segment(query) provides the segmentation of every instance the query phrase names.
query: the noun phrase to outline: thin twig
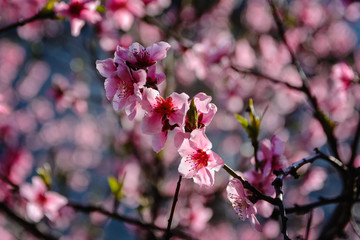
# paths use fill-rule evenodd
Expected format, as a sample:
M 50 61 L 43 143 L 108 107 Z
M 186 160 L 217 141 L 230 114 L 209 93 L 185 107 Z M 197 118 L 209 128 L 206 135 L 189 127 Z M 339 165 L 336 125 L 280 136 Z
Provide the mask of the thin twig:
M 300 75 L 301 80 L 303 85 L 301 88 L 302 92 L 305 93 L 311 104 L 314 110 L 314 116 L 320 123 L 327 137 L 328 143 L 336 158 L 340 159 L 337 147 L 337 140 L 335 137 L 333 132 L 334 128 L 333 124 L 329 123 L 331 122 L 324 114 L 319 107 L 316 98 L 312 95 L 310 90 L 308 78 L 300 64 L 300 63 L 295 54 L 288 43 L 285 36 L 285 30 L 283 24 L 273 0 L 268 0 L 269 4 L 271 7 L 272 11 L 279 33 L 280 37 L 286 46 L 291 56 L 292 62 L 296 67 Z
M 34 16 L 27 19 L 20 19 L 16 22 L 7 26 L 0 28 L 0 34 L 14 28 L 16 28 L 20 26 L 22 26 L 28 23 L 38 20 L 49 18 L 54 18 L 55 16 L 54 12 L 48 11 L 50 12 L 40 12 Z
M 287 88 L 302 92 L 302 87 L 298 87 L 291 84 L 272 77 L 264 74 L 254 69 L 247 69 L 232 65 L 231 68 L 237 72 L 245 74 L 248 74 L 253 75 L 258 77 L 263 78 L 272 82 L 276 84 L 281 84 L 287 87 Z
M 298 214 L 305 214 L 315 208 L 320 207 L 326 205 L 344 202 L 350 202 L 348 201 L 356 202 L 360 202 L 360 199 L 350 199 L 345 197 L 341 195 L 333 198 L 325 198 L 321 197 L 318 201 L 300 206 L 300 205 L 295 204 L 294 207 L 288 208 L 286 208 L 286 213 L 289 214 L 295 213 Z
M 287 224 L 288 218 L 286 217 L 286 213 L 285 208 L 283 202 L 283 193 L 282 189 L 283 183 L 281 179 L 277 177 L 273 182 L 272 184 L 274 187 L 276 194 L 277 205 L 279 208 L 281 219 L 281 225 L 282 223 L 281 231 L 284 237 L 284 240 L 290 240 L 290 239 L 287 234 Z
M 348 165 L 350 168 L 353 165 L 355 158 L 357 155 L 357 149 L 359 144 L 360 136 L 360 116 L 358 122 L 358 123 L 356 131 L 352 145 L 351 150 L 351 156 Z
M 309 238 L 310 231 L 313 215 L 313 211 L 311 211 L 309 216 L 307 224 L 306 229 L 305 239 L 303 240 L 308 240 Z
M 164 239 L 166 240 L 170 239 L 171 235 L 171 230 L 170 232 L 171 226 L 172 221 L 176 206 L 177 200 L 178 202 L 178 197 L 180 189 L 182 177 L 183 176 L 179 175 L 179 179 L 178 180 L 176 189 L 172 204 L 171 211 L 168 221 L 168 223 L 165 235 L 164 234 Z
M 98 212 L 103 214 L 113 219 L 117 220 L 141 227 L 147 229 L 163 231 L 166 231 L 167 229 L 159 227 L 155 225 L 147 223 L 144 223 L 137 219 L 121 215 L 116 213 L 110 212 L 102 208 L 102 207 L 90 205 L 84 205 L 72 202 L 68 203 L 68 207 L 69 206 L 76 210 L 86 213 Z M 176 229 L 172 229 L 174 230 L 171 230 L 171 234 L 186 239 L 191 239 L 193 238 L 183 232 Z
M 57 240 L 58 238 L 49 234 L 41 232 L 36 226 L 35 224 L 31 223 L 28 222 L 19 216 L 15 213 L 4 203 L 0 203 L 0 211 L 4 212 L 7 216 L 16 222 L 21 226 L 28 232 L 32 234 L 32 235 L 41 239 L 50 240 Z
M 273 198 L 266 195 L 262 193 L 246 180 L 240 176 L 236 174 L 236 172 L 228 166 L 225 164 L 224 163 L 223 169 L 227 172 L 233 177 L 239 180 L 240 180 L 243 185 L 243 187 L 249 190 L 253 193 L 256 198 L 264 200 L 274 205 L 278 205 L 278 202 Z

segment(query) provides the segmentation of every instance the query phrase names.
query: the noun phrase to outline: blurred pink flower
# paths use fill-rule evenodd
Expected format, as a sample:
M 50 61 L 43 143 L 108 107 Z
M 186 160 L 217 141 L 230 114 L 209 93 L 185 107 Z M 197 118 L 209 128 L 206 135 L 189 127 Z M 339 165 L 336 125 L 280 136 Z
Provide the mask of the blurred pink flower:
M 101 20 L 101 16 L 96 10 L 97 6 L 99 5 L 99 1 L 91 0 L 71 0 L 70 4 L 67 4 L 64 2 L 55 3 L 54 8 L 55 13 L 60 16 L 66 17 L 70 19 L 71 27 L 71 34 L 74 36 L 79 36 L 81 28 L 85 25 L 85 21 L 90 22 L 88 23 L 94 24 Z
M 272 173 L 273 170 L 278 170 L 283 169 L 283 171 L 286 167 L 286 160 L 282 154 L 283 154 L 285 146 L 285 143 L 280 139 L 276 136 L 273 136 L 271 140 L 266 139 L 261 142 L 261 149 L 262 150 L 257 153 L 258 160 L 260 164 L 260 169 L 263 175 L 267 176 Z
M 5 152 L 3 149 L 3 153 L 0 160 L 1 163 L 0 168 L 0 173 L 4 176 L 5 176 L 13 183 L 17 185 L 20 185 L 25 179 L 27 175 L 30 171 L 32 167 L 33 159 L 32 155 L 28 152 L 28 151 L 16 148 L 8 148 Z
M 194 182 L 202 186 L 211 187 L 214 183 L 214 177 L 215 171 L 219 171 L 224 164 L 223 160 L 215 153 L 211 150 L 212 144 L 206 136 L 203 130 L 197 129 L 192 131 L 189 139 L 186 139 L 185 138 L 178 151 L 182 158 L 179 166 L 178 171 L 182 174 L 184 178 L 193 178 Z
M 252 227 L 258 231 L 261 231 L 261 226 L 257 219 L 255 216 L 256 212 L 257 214 L 257 209 L 252 202 L 251 202 L 246 194 L 242 184 L 239 179 L 231 178 L 228 185 L 226 189 L 227 193 L 227 196 L 232 205 L 232 206 L 236 213 L 240 218 L 240 219 L 244 221 L 244 220 L 249 219 L 252 226 Z
M 195 197 L 191 197 L 189 201 L 189 208 L 182 208 L 180 212 L 181 218 L 180 223 L 184 226 L 188 227 L 193 231 L 197 233 L 200 232 L 206 228 L 208 222 L 211 218 L 213 214 L 213 212 L 211 208 L 209 208 L 205 207 L 201 197 L 197 196 Z
M 142 106 L 146 113 L 142 123 L 142 129 L 145 134 L 149 134 L 154 135 L 153 140 L 153 147 L 154 151 L 159 152 L 163 148 L 167 138 L 167 134 L 168 130 L 173 130 L 176 126 L 181 127 L 185 124 L 185 116 L 187 111 L 189 107 L 187 102 L 189 97 L 187 94 L 183 93 L 180 94 L 176 93 L 172 93 L 166 100 L 160 96 L 159 92 L 153 89 L 148 88 L 144 88 L 143 93 L 143 97 Z
M 47 191 L 47 187 L 40 177 L 36 176 L 32 178 L 32 184 L 26 183 L 20 186 L 20 194 L 28 201 L 26 207 L 26 211 L 29 218 L 35 222 L 40 221 L 45 215 L 49 220 L 53 221 L 57 218 L 59 209 L 67 204 L 67 199 L 61 195 L 57 193 L 51 191 Z
M 140 17 L 144 16 L 145 13 L 144 6 L 143 2 L 138 0 L 107 0 L 105 6 L 108 13 L 108 16 L 113 19 L 116 24 L 121 30 L 128 31 L 131 27 L 135 19 L 135 17 Z
M 335 84 L 335 88 L 337 88 L 345 90 L 349 88 L 350 84 L 354 81 L 355 77 L 355 74 L 353 70 L 349 65 L 344 62 L 341 62 L 334 65 L 331 70 L 331 77 Z
M 115 55 L 114 62 L 120 64 L 124 63 L 131 68 L 135 70 L 142 69 L 146 70 L 149 67 L 153 65 L 158 61 L 162 60 L 166 57 L 167 53 L 171 46 L 165 42 L 161 42 L 155 43 L 149 47 L 145 48 L 141 45 L 139 43 L 135 42 L 127 49 L 122 48 L 124 47 L 118 46 Z

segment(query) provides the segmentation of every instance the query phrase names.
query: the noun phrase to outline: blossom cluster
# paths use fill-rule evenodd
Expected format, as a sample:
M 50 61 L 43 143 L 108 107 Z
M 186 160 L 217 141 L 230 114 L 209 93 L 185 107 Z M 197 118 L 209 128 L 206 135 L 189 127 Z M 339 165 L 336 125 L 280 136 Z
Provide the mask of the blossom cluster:
M 156 63 L 165 58 L 170 47 L 167 42 L 158 42 L 146 48 L 138 43 L 133 43 L 128 49 L 118 46 L 113 58 L 97 61 L 96 66 L 101 75 L 106 78 L 104 84 L 107 99 L 112 101 L 114 110 L 119 111 L 123 110 L 130 120 L 134 120 L 137 115 L 143 114 L 142 121 L 142 133 L 152 135 L 152 147 L 155 152 L 160 152 L 164 147 L 170 131 L 175 131 L 174 143 L 181 157 L 181 161 L 178 168 L 179 173 L 186 178 L 192 178 L 197 185 L 209 187 L 214 185 L 214 174 L 223 167 L 224 161 L 212 150 L 212 144 L 205 134 L 205 130 L 215 115 L 217 108 L 211 101 L 211 97 L 203 93 L 197 93 L 191 101 L 186 93 L 172 93 L 166 99 L 162 97 L 158 87 L 165 79 L 165 75 L 161 73 L 156 73 Z M 284 142 L 274 136 L 271 140 L 265 140 L 261 142 L 261 151 L 257 153 L 258 169 L 245 172 L 244 177 L 259 190 L 270 197 L 275 191 L 271 183 L 275 177 L 272 171 L 286 168 L 286 164 L 282 155 L 284 150 Z M 260 231 L 261 227 L 255 216 L 257 209 L 254 203 L 258 202 L 260 206 L 267 215 L 271 214 L 273 207 L 265 202 L 254 198 L 250 191 L 245 191 L 240 181 L 236 179 L 231 179 L 227 188 L 229 198 L 235 211 L 243 221 L 249 217 L 253 226 Z
M 107 98 L 112 101 L 114 110 L 118 111 L 123 110 L 131 121 L 139 114 L 143 113 L 142 126 L 142 132 L 152 136 L 152 147 L 155 152 L 160 152 L 164 147 L 170 131 L 176 132 L 174 139 L 175 144 L 182 158 L 178 170 L 186 178 L 193 178 L 194 182 L 202 186 L 212 186 L 214 183 L 214 173 L 220 169 L 224 163 L 222 159 L 215 153 L 211 150 L 212 144 L 205 134 L 205 128 L 209 125 L 218 108 L 211 101 L 211 97 L 203 93 L 197 93 L 190 102 L 189 97 L 186 93 L 172 93 L 167 97 L 162 97 L 158 89 L 158 85 L 162 83 L 165 79 L 164 73 L 156 73 L 156 66 L 157 62 L 165 58 L 170 47 L 169 43 L 163 42 L 158 42 L 146 48 L 138 43 L 133 43 L 128 49 L 118 46 L 113 58 L 97 61 L 96 66 L 101 75 L 106 78 L 104 84 Z
M 79 221 L 71 221 L 71 211 L 89 210 L 91 224 L 102 227 L 106 217 L 97 210 L 126 215 L 135 208 L 139 218 L 136 234 L 152 238 L 169 235 L 156 229 L 172 227 L 174 236 L 182 230 L 197 239 L 277 239 L 281 233 L 286 238 L 327 239 L 344 232 L 352 239 L 356 234 L 349 224 L 351 218 L 357 219 L 356 210 L 359 190 L 347 184 L 357 182 L 360 163 L 358 151 L 360 98 L 359 91 L 360 51 L 355 30 L 360 18 L 360 4 L 355 1 L 294 0 L 290 1 L 255 0 L 238 2 L 233 0 L 204 1 L 133 0 L 0 0 L 0 4 L 6 11 L 0 12 L 0 31 L 1 35 L 0 46 L 0 211 L 5 208 L 42 230 L 61 227 L 74 239 L 100 238 L 111 231 L 105 228 L 95 233 Z M 5 240 L 13 233 L 19 238 L 28 238 L 26 231 L 17 232 L 5 215 L 0 217 L 0 232 Z M 250 115 L 250 121 L 238 115 L 252 109 L 244 104 L 252 98 L 258 109 L 268 109 L 260 119 Z M 233 220 L 235 214 L 224 214 L 218 210 L 224 199 L 232 208 L 241 220 L 249 220 L 253 228 Z M 53 167 L 48 177 L 54 179 L 51 186 L 45 175 L 29 178 L 45 162 Z M 174 194 L 175 184 L 174 170 L 193 181 L 182 182 L 181 191 Z M 167 220 L 172 198 L 179 198 L 172 222 Z M 327 199 L 339 205 L 330 217 L 329 210 L 320 206 L 327 203 Z M 101 55 L 115 52 L 112 58 L 97 61 L 95 70 L 93 61 Z M 280 31 L 275 15 L 279 13 L 284 30 Z M 334 198 L 327 196 L 342 187 L 344 191 Z M 282 190 L 274 182 L 276 174 L 282 179 Z M 281 204 L 285 210 L 279 214 L 273 207 Z M 308 164 L 318 159 L 332 164 Z M 231 174 L 231 178 L 219 171 L 222 167 Z M 296 181 L 286 181 L 290 175 L 300 178 Z M 273 1 L 278 11 L 272 11 L 270 5 Z M 71 204 L 81 199 L 84 206 Z M 109 111 L 108 99 L 115 111 Z M 314 147 L 322 151 L 312 155 Z M 308 211 L 312 212 L 307 225 Z M 281 224 L 273 220 L 277 215 Z M 262 139 L 277 134 L 270 139 Z

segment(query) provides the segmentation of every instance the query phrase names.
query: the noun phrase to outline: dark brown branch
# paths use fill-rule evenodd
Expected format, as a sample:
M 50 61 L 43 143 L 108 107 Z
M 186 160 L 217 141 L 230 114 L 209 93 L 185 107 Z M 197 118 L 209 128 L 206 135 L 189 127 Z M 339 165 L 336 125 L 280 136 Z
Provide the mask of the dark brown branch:
M 337 140 L 334 135 L 333 131 L 334 127 L 327 118 L 324 114 L 319 107 L 316 99 L 311 93 L 308 79 L 295 54 L 287 42 L 285 35 L 285 30 L 283 26 L 282 20 L 281 20 L 276 7 L 273 0 L 268 0 L 269 4 L 271 7 L 274 18 L 279 32 L 280 37 L 286 46 L 292 58 L 292 62 L 296 67 L 300 75 L 303 85 L 301 89 L 303 93 L 305 93 L 311 104 L 314 110 L 314 116 L 320 123 L 327 137 L 328 142 L 330 147 L 336 158 L 340 159 L 340 157 L 337 148 Z
M 285 208 L 283 202 L 283 193 L 282 189 L 283 183 L 281 179 L 277 177 L 273 182 L 272 185 L 274 186 L 276 194 L 277 205 L 279 208 L 281 219 L 281 225 L 282 223 L 281 231 L 284 237 L 284 240 L 290 240 L 290 239 L 287 234 L 287 224 L 288 218 L 286 217 L 286 213 Z
M 28 222 L 19 216 L 15 213 L 4 203 L 0 203 L 0 211 L 1 211 L 7 215 L 10 218 L 21 226 L 28 232 L 32 234 L 32 235 L 41 239 L 50 240 L 57 240 L 58 238 L 49 234 L 44 233 L 39 230 L 36 226 L 37 225 Z
M 167 229 L 159 227 L 155 225 L 147 223 L 144 223 L 137 219 L 117 214 L 117 213 L 110 212 L 106 210 L 101 207 L 90 205 L 84 205 L 72 202 L 71 202 L 67 205 L 78 211 L 80 211 L 86 213 L 98 212 L 103 214 L 113 219 L 117 220 L 140 227 L 146 229 L 164 231 L 164 233 Z M 174 230 L 171 230 L 171 234 L 185 239 L 193 239 L 193 238 L 181 231 L 176 229 L 172 229 Z
M 313 215 L 313 211 L 311 211 L 309 216 L 306 228 L 306 232 L 304 240 L 308 240 L 309 238 L 310 231 Z
M 38 20 L 50 18 L 54 18 L 55 16 L 54 12 L 51 11 L 45 12 L 46 11 L 42 11 L 40 12 L 34 16 L 30 18 L 26 19 L 20 19 L 16 22 L 7 26 L 0 28 L 0 34 L 9 30 L 15 28 L 19 27 L 31 22 Z
M 230 168 L 230 167 L 225 164 L 224 163 L 223 169 L 228 172 L 231 176 L 239 180 L 240 180 L 243 185 L 243 187 L 249 190 L 253 193 L 256 198 L 264 200 L 274 205 L 278 205 L 278 201 L 277 200 L 262 193 L 257 189 L 250 183 L 246 180 L 240 176 L 236 174 L 237 173 Z
M 180 189 L 182 177 L 183 176 L 179 175 L 179 179 L 178 180 L 176 189 L 175 194 L 173 200 L 171 211 L 168 221 L 168 223 L 165 235 L 164 234 L 164 239 L 166 240 L 170 239 L 171 235 L 171 230 L 170 232 L 171 226 L 171 225 L 177 202 Z
M 241 68 L 237 66 L 232 65 L 231 68 L 237 72 L 245 74 L 248 74 L 253 75 L 257 77 L 266 79 L 276 84 L 281 84 L 287 87 L 287 88 L 302 92 L 302 87 L 298 87 L 288 83 L 264 74 L 256 70 L 252 69 L 247 69 Z
M 360 136 L 360 116 L 358 122 L 358 123 L 356 131 L 352 145 L 351 150 L 351 155 L 348 166 L 351 167 L 353 165 L 355 158 L 357 155 L 357 149 L 359 144 Z
M 359 202 L 360 200 L 360 199 L 350 199 L 343 196 L 337 196 L 339 197 L 329 198 L 319 198 L 319 200 L 315 202 L 303 205 L 299 205 L 295 204 L 294 207 L 288 208 L 286 208 L 286 213 L 290 214 L 294 213 L 299 214 L 305 214 L 315 208 L 320 207 L 326 205 L 338 203 L 351 201 L 354 202 Z

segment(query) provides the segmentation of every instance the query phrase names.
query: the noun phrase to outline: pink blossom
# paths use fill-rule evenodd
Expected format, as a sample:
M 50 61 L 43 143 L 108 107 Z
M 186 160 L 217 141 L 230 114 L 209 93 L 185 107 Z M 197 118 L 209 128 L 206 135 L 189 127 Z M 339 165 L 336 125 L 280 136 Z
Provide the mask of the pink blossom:
M 96 10 L 97 6 L 99 5 L 99 1 L 89 0 L 71 0 L 70 4 L 67 4 L 64 2 L 55 3 L 54 8 L 55 13 L 60 16 L 66 17 L 70 19 L 71 27 L 71 34 L 74 36 L 79 36 L 81 28 L 85 25 L 85 21 L 90 22 L 88 23 L 94 24 L 101 20 L 101 16 Z
M 130 71 L 128 67 L 123 64 L 116 65 L 112 59 L 107 59 L 103 60 L 96 60 L 96 67 L 102 76 L 106 77 L 104 84 L 106 95 L 108 99 L 113 101 L 113 106 L 116 111 L 121 111 L 119 110 L 125 109 L 125 111 L 130 120 L 134 119 L 140 107 L 140 103 L 142 96 L 140 90 L 145 83 L 146 79 L 146 72 L 142 69 L 135 71 Z
M 246 221 L 244 220 L 249 219 L 252 226 L 252 227 L 258 231 L 261 231 L 261 226 L 257 219 L 255 215 L 257 213 L 257 209 L 255 205 L 251 202 L 246 194 L 242 184 L 239 179 L 231 178 L 228 185 L 226 189 L 228 198 L 231 203 L 233 208 L 238 216 L 239 216 L 241 220 Z
M 20 186 L 20 194 L 27 200 L 26 211 L 29 218 L 35 222 L 40 221 L 45 215 L 49 220 L 53 221 L 57 218 L 59 209 L 67 204 L 67 199 L 61 195 L 57 193 L 51 191 L 47 191 L 47 187 L 46 186 L 40 177 L 36 176 L 32 178 L 32 185 L 27 183 Z
M 161 42 L 155 43 L 149 47 L 145 48 L 141 45 L 139 43 L 135 42 L 127 49 L 122 48 L 124 47 L 118 46 L 116 51 L 114 61 L 119 64 L 124 63 L 134 70 L 142 69 L 146 70 L 149 67 L 153 65 L 157 62 L 165 58 L 167 54 L 167 52 L 170 48 L 169 44 L 165 42 Z
M 185 122 L 185 116 L 187 111 L 189 107 L 187 102 L 189 97 L 186 93 L 177 94 L 179 93 L 173 93 L 166 99 L 161 97 L 158 91 L 148 88 L 144 88 L 143 93 L 143 97 L 142 106 L 146 113 L 142 123 L 142 129 L 145 134 L 149 134 L 154 135 L 153 140 L 153 147 L 154 151 L 159 152 L 163 148 L 167 138 L 167 134 L 168 130 L 172 130 L 177 126 L 182 127 Z
M 214 177 L 215 171 L 219 171 L 224 164 L 223 160 L 215 153 L 211 150 L 212 144 L 206 136 L 203 130 L 197 129 L 192 131 L 189 139 L 186 139 L 185 138 L 178 151 L 182 158 L 179 166 L 178 171 L 182 174 L 184 178 L 193 178 L 194 182 L 202 186 L 211 187 L 214 183 Z
M 262 150 L 257 153 L 258 160 L 260 163 L 260 167 L 261 171 L 264 176 L 267 176 L 272 173 L 273 170 L 285 169 L 286 167 L 286 161 L 284 157 L 282 155 L 284 151 L 285 144 L 282 140 L 275 136 L 270 140 L 266 139 L 261 142 L 261 149 Z
M 23 182 L 31 170 L 33 161 L 32 155 L 27 151 L 22 149 L 14 148 L 8 148 L 5 152 L 4 150 L 0 160 L 1 163 L 0 168 L 0 173 L 8 178 L 13 184 L 19 185 Z
M 181 219 L 180 221 L 182 225 L 188 227 L 195 232 L 200 232 L 206 228 L 208 222 L 211 218 L 213 214 L 212 208 L 208 208 L 204 206 L 204 202 L 202 198 L 198 196 L 195 197 L 191 197 L 189 201 L 189 208 L 184 208 L 180 210 Z
M 144 16 L 145 12 L 144 7 L 144 3 L 138 0 L 107 0 L 105 5 L 108 13 L 109 17 L 111 17 L 119 28 L 125 31 L 129 30 L 133 24 L 135 17 L 140 17 Z
M 284 151 L 284 142 L 275 136 L 270 140 L 266 139 L 261 142 L 261 151 L 257 152 L 258 162 L 258 170 L 252 170 L 245 172 L 245 178 L 254 186 L 263 193 L 267 195 L 271 195 L 274 193 L 274 189 L 271 183 L 275 179 L 275 175 L 273 174 L 273 170 L 285 169 L 286 165 L 285 159 L 282 155 Z
M 351 67 L 347 64 L 343 62 L 341 62 L 334 65 L 331 70 L 331 77 L 333 81 L 334 81 L 336 86 L 341 89 L 346 90 L 354 80 L 355 76 L 354 72 Z

